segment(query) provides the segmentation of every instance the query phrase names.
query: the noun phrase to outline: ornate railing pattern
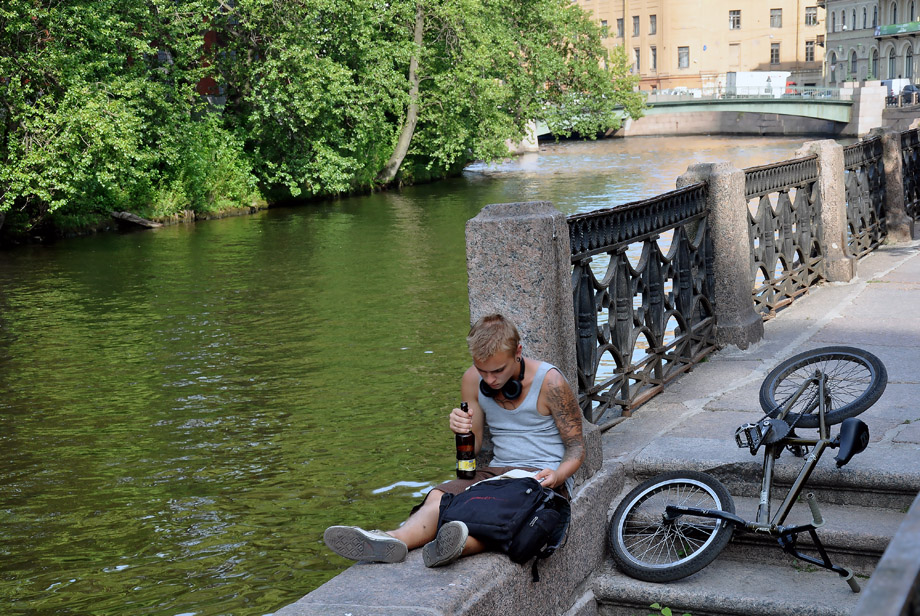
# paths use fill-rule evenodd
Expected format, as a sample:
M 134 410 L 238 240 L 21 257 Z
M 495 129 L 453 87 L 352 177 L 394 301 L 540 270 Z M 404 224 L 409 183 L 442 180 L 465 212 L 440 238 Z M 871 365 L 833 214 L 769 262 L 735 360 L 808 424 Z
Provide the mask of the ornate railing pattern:
M 920 220 L 920 129 L 912 129 L 901 132 L 901 144 L 902 178 L 904 193 L 904 204 L 907 215 L 914 220 Z
M 817 157 L 813 156 L 745 169 L 745 196 L 749 206 L 749 240 L 751 248 L 754 309 L 765 319 L 773 318 L 778 310 L 825 277 L 825 249 L 820 245 L 821 229 Z
M 579 399 L 587 420 L 601 424 L 628 412 L 661 391 L 666 383 L 714 350 L 712 249 L 707 222 L 706 184 L 696 184 L 642 201 L 568 217 L 572 253 L 574 304 L 577 326 L 577 358 Z
M 854 256 L 861 257 L 875 249 L 887 236 L 887 230 L 884 203 L 885 190 L 882 140 L 879 136 L 844 147 L 845 185 L 847 221 L 847 242 L 849 253 Z

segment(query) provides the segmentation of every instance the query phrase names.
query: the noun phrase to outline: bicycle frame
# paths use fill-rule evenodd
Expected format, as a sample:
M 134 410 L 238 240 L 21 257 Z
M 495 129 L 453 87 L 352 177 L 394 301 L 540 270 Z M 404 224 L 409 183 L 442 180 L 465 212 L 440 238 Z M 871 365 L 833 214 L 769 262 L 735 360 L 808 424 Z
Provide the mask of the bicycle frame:
M 819 417 L 818 439 L 809 439 L 792 436 L 764 446 L 763 472 L 759 503 L 755 521 L 748 521 L 734 514 L 723 511 L 673 505 L 667 505 L 663 517 L 665 522 L 671 522 L 685 514 L 722 520 L 748 532 L 768 534 L 776 539 L 784 551 L 799 559 L 836 572 L 844 578 L 854 592 L 859 592 L 859 586 L 848 569 L 832 564 L 815 530 L 824 524 L 813 494 L 806 494 L 806 501 L 812 513 L 813 519 L 810 523 L 792 526 L 782 526 L 825 450 L 838 445 L 830 439 L 826 418 L 826 376 L 817 371 L 814 376 L 804 381 L 795 394 L 784 403 L 784 407 L 777 419 L 784 420 L 792 407 L 810 385 L 817 384 L 817 399 L 808 403 L 802 414 L 813 412 L 817 406 Z M 770 516 L 775 461 L 787 445 L 811 447 L 804 464 L 790 487 L 788 492 L 771 521 Z M 797 535 L 804 532 L 809 534 L 821 558 L 816 558 L 800 553 L 796 547 Z

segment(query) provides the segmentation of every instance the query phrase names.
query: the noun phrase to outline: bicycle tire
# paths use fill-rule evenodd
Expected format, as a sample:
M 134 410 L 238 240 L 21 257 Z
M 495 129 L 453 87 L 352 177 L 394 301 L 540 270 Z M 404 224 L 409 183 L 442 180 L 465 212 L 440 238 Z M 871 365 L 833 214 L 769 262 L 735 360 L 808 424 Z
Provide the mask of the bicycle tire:
M 831 402 L 826 412 L 826 425 L 838 424 L 847 418 L 856 416 L 872 406 L 882 394 L 887 384 L 887 372 L 885 366 L 875 355 L 858 348 L 841 346 L 832 346 L 815 349 L 798 354 L 783 361 L 768 374 L 760 387 L 760 404 L 765 413 L 774 418 L 778 415 L 782 404 L 818 369 L 828 375 L 827 386 Z M 802 415 L 794 411 L 803 409 L 816 394 L 816 387 L 809 387 L 795 403 L 785 422 L 804 428 L 816 428 L 819 424 L 818 414 L 814 412 Z
M 731 539 L 735 527 L 730 523 L 714 518 L 684 515 L 669 523 L 662 520 L 666 505 L 671 504 L 713 509 L 734 513 L 734 503 L 729 493 L 719 481 L 709 474 L 693 471 L 674 471 L 659 475 L 642 483 L 630 492 L 618 505 L 610 522 L 608 533 L 608 545 L 618 568 L 630 577 L 649 582 L 669 582 L 689 576 L 701 570 L 714 560 Z

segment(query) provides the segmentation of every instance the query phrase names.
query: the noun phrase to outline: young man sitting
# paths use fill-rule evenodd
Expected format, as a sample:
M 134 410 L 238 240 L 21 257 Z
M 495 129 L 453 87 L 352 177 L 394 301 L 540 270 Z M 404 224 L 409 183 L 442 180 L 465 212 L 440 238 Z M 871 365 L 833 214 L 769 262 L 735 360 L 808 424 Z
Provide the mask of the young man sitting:
M 484 551 L 485 546 L 468 532 L 464 522 L 448 522 L 438 530 L 439 506 L 443 494 L 458 494 L 474 483 L 517 469 L 534 471 L 536 480 L 568 497 L 571 493 L 572 477 L 585 459 L 581 412 L 572 388 L 557 368 L 540 360 L 523 357 L 519 331 L 509 319 L 498 313 L 479 318 L 466 338 L 474 364 L 463 374 L 461 385 L 462 400 L 468 402 L 469 414 L 454 407 L 449 416 L 449 427 L 455 433 L 474 433 L 477 454 L 481 446 L 484 425 L 489 425 L 494 447 L 493 458 L 488 467 L 477 470 L 474 479 L 452 481 L 436 486 L 400 527 L 386 532 L 349 526 L 331 526 L 324 532 L 324 541 L 331 550 L 344 557 L 358 561 L 396 563 L 406 559 L 408 550 L 423 546 L 423 561 L 428 568 L 445 565 L 460 557 Z

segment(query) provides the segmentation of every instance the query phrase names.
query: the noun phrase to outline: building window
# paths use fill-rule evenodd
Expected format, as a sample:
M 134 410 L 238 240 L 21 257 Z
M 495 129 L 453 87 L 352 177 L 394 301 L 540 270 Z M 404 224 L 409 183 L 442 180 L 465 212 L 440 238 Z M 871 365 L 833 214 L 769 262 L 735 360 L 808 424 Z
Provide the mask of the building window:
M 888 61 L 888 78 L 890 79 L 896 77 L 896 58 L 894 49 L 892 48 L 890 51 Z
M 818 24 L 817 9 L 816 5 L 811 7 L 805 7 L 805 26 L 815 26 Z
M 771 43 L 770 56 L 770 64 L 779 64 L 780 60 L 780 43 Z
M 805 62 L 815 62 L 815 41 L 805 41 Z
M 910 12 L 908 16 L 908 21 L 914 21 L 917 17 L 915 13 L 915 3 L 911 1 L 910 6 Z
M 863 29 L 866 29 L 868 24 L 867 23 L 867 11 L 866 7 L 863 7 Z
M 729 10 L 729 29 L 732 30 L 741 29 L 741 10 Z
M 650 71 L 657 71 L 657 48 L 653 45 L 650 49 Z
M 876 5 L 873 9 L 873 14 L 872 27 L 874 28 L 878 26 L 878 8 Z
M 830 32 L 836 32 L 836 13 L 831 12 L 831 28 Z
M 770 9 L 770 28 L 782 28 L 782 8 Z
M 635 72 L 638 73 L 640 72 L 640 49 L 638 48 L 634 48 L 635 66 Z
M 835 52 L 832 51 L 830 55 L 829 67 L 830 71 L 830 82 L 836 82 L 837 57 Z
M 904 77 L 907 79 L 912 79 L 913 75 L 913 56 L 912 49 L 908 48 L 906 52 L 905 65 Z
M 639 36 L 640 32 L 639 27 L 639 16 L 633 16 L 632 20 L 633 26 L 633 36 Z
M 874 79 L 879 79 L 879 54 L 877 49 L 872 51 L 872 56 L 870 72 L 869 78 Z
M 622 38 L 623 38 L 624 34 L 624 22 L 623 18 L 619 18 L 615 21 L 617 21 L 617 37 Z
M 898 22 L 898 8 L 896 3 L 892 3 L 891 8 L 891 24 L 897 24 Z
M 852 23 L 852 28 L 853 30 L 857 29 L 857 18 L 856 11 L 854 8 L 851 15 L 852 19 L 851 21 Z
M 845 10 L 841 12 L 841 26 L 842 30 L 846 31 L 846 14 Z
M 689 68 L 689 47 L 685 46 L 683 47 L 678 47 L 678 68 Z
M 857 74 L 857 56 L 856 51 L 852 51 L 850 58 L 850 66 L 849 68 L 851 77 L 855 78 Z
M 657 15 L 649 15 L 649 35 L 655 35 L 657 31 Z

